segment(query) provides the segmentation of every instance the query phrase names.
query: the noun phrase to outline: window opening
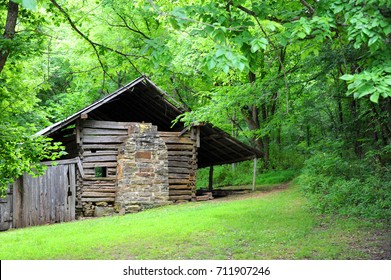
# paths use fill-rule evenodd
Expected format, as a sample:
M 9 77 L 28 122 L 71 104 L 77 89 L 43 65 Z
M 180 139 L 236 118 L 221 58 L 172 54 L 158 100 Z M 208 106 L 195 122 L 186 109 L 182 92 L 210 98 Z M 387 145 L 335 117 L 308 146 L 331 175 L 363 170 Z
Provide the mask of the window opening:
M 107 177 L 107 167 L 95 167 L 95 177 Z

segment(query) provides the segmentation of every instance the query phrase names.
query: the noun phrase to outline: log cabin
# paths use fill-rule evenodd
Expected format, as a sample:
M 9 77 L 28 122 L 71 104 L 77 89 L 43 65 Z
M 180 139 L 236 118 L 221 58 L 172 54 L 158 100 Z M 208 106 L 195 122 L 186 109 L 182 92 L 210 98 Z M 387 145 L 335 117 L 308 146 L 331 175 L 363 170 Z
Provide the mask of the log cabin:
M 81 217 L 88 217 L 137 212 L 141 210 L 173 203 L 196 200 L 196 172 L 198 168 L 237 162 L 252 159 L 260 156 L 259 151 L 241 142 L 209 123 L 194 125 L 187 127 L 181 122 L 173 122 L 178 116 L 185 112 L 184 108 L 144 75 L 65 119 L 46 128 L 36 134 L 52 138 L 56 142 L 62 142 L 67 154 L 55 162 L 42 162 L 48 166 L 46 173 L 38 178 L 34 178 L 27 174 L 17 179 L 1 205 L 3 210 L 2 229 L 23 227 L 68 221 Z M 7 219 L 4 213 L 9 213 Z

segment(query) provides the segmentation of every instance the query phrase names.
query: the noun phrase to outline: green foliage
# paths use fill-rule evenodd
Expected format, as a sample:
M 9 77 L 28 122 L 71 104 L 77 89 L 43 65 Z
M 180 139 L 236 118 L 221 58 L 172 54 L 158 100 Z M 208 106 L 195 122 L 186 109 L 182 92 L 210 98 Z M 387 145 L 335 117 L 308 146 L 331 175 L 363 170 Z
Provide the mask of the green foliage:
M 390 59 L 385 61 L 377 61 L 376 66 L 374 66 L 370 69 L 364 71 L 358 74 L 353 75 L 347 74 L 343 75 L 341 79 L 349 82 L 347 95 L 352 95 L 353 93 L 354 98 L 361 98 L 365 96 L 370 95 L 370 101 L 377 103 L 380 97 L 386 98 L 391 97 L 391 91 L 389 90 L 391 86 L 391 63 Z
M 10 0 L 16 3 L 21 4 L 24 8 L 32 10 L 36 9 L 37 4 L 37 0 Z
M 233 165 L 223 165 L 214 167 L 213 186 L 215 188 L 230 186 L 244 186 L 248 187 L 252 185 L 253 179 L 253 161 L 247 161 Z M 297 170 L 286 170 L 264 171 L 263 173 L 260 167 L 256 179 L 257 189 L 264 187 L 262 186 L 281 184 L 286 183 L 294 179 L 297 174 Z M 197 171 L 197 188 L 207 188 L 209 183 L 209 168 L 204 168 Z
M 379 162 L 378 154 L 374 157 L 373 153 L 368 154 L 368 158 L 364 160 L 347 160 L 336 153 L 328 152 L 330 153 L 318 153 L 305 162 L 305 166 L 299 178 L 299 183 L 305 193 L 312 201 L 315 208 L 322 214 L 337 214 L 374 219 L 388 219 L 391 213 L 391 187 L 390 164 L 384 165 Z M 389 148 L 384 150 L 381 156 L 386 156 L 389 152 Z
M 9 124 L 0 123 L 0 197 L 4 195 L 8 185 L 13 183 L 15 179 L 24 174 L 25 172 L 35 176 L 43 174 L 46 169 L 46 166 L 40 164 L 40 161 L 45 160 L 53 160 L 65 154 L 63 145 L 62 147 L 60 143 L 52 143 L 51 139 L 39 136 L 31 137 L 28 132 L 19 126 Z

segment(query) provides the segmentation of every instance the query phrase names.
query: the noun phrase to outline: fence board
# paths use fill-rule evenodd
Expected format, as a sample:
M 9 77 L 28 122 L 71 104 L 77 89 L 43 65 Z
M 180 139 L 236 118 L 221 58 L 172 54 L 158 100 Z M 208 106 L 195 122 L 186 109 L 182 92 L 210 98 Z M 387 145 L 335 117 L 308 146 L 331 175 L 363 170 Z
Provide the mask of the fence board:
M 76 174 L 76 163 L 69 163 L 56 166 L 49 166 L 45 174 L 37 178 L 34 178 L 27 174 L 24 175 L 14 183 L 14 208 L 13 227 L 17 228 L 44 224 L 68 221 L 75 219 Z
M 5 198 L 0 198 L 0 231 L 8 230 L 11 226 L 10 220 L 11 222 L 12 201 L 12 197 L 13 196 L 9 195 Z

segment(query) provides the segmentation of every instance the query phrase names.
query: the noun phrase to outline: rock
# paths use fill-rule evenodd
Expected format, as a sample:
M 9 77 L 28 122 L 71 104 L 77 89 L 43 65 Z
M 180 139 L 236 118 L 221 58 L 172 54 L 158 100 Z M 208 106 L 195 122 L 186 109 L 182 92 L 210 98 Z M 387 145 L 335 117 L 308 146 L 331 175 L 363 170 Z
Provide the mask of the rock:
M 99 217 L 110 216 L 114 214 L 114 208 L 112 207 L 102 207 L 96 206 L 95 209 L 94 213 L 94 217 Z
M 97 201 L 96 206 L 100 206 L 105 207 L 109 204 L 106 202 L 98 202 Z

